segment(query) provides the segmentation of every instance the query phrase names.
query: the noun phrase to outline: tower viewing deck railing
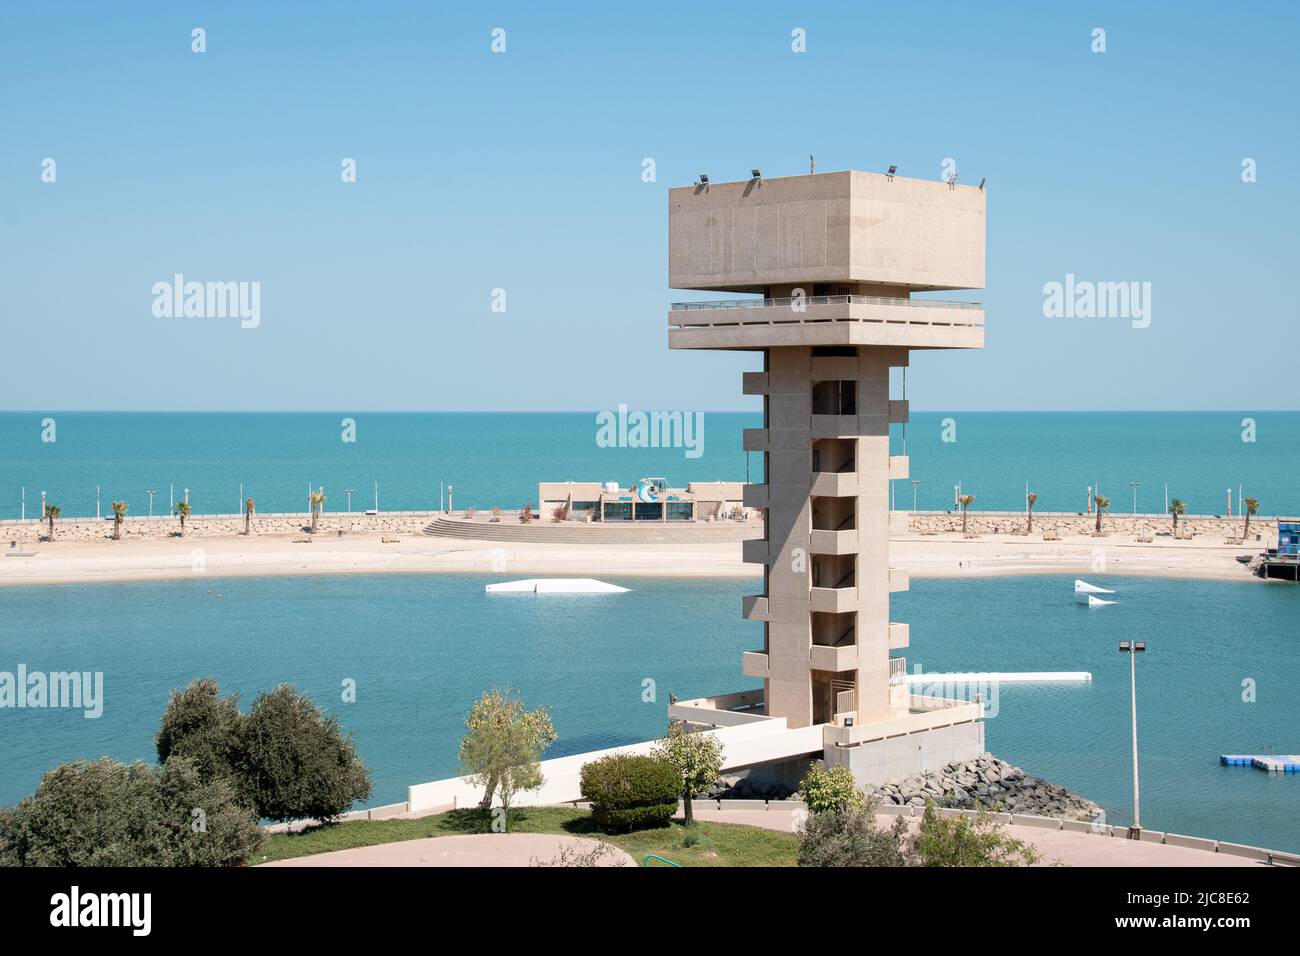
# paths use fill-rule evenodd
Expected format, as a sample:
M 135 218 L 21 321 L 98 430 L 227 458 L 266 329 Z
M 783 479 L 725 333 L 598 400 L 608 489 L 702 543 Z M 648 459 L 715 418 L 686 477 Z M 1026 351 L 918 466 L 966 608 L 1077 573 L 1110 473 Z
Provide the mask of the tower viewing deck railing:
M 671 303 L 670 311 L 685 311 L 731 309 L 755 309 L 789 307 L 798 302 L 808 305 L 859 304 L 922 308 L 940 308 L 974 310 L 982 310 L 982 303 L 932 299 L 915 299 L 899 297 L 856 295 L 849 295 L 792 297 L 769 299 L 734 299 Z
M 981 303 L 850 294 L 796 298 L 716 300 L 672 303 L 668 316 L 670 346 L 677 348 L 757 348 L 787 345 L 847 345 L 916 348 L 978 348 L 983 346 L 984 311 Z

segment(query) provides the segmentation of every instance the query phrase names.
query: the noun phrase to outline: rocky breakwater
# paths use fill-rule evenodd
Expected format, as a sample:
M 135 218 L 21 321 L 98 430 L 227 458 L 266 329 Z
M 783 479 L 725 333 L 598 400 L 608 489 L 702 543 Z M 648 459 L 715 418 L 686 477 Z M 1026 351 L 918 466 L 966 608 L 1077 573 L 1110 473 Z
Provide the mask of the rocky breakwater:
M 875 791 L 882 803 L 920 807 L 932 800 L 937 806 L 970 809 L 982 807 L 992 810 L 1069 819 L 1093 820 L 1103 813 L 1098 805 L 1069 790 L 1034 777 L 1005 761 L 986 753 L 970 761 L 952 763 L 937 771 L 908 777 L 900 781 L 889 781 Z

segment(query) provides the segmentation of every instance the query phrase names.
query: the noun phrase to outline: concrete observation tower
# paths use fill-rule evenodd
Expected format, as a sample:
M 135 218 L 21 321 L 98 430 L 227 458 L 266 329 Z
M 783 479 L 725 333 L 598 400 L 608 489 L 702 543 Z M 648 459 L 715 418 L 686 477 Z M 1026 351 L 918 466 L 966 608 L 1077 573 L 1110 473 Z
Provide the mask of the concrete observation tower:
M 891 369 L 908 366 L 911 350 L 983 348 L 984 314 L 980 304 L 914 297 L 916 293 L 984 287 L 986 193 L 982 188 L 849 171 L 794 177 L 697 184 L 669 191 L 669 286 L 678 289 L 746 294 L 750 297 L 673 304 L 669 316 L 669 347 L 676 349 L 735 349 L 762 352 L 762 371 L 744 373 L 743 393 L 763 398 L 763 427 L 745 431 L 744 449 L 763 453 L 763 483 L 744 486 L 744 504 L 765 509 L 765 535 L 745 542 L 744 560 L 765 566 L 763 592 L 744 599 L 743 617 L 763 624 L 762 647 L 743 655 L 742 673 L 763 680 L 763 690 L 681 702 L 670 709 L 673 716 L 706 726 L 730 726 L 740 719 L 782 719 L 789 730 L 820 726 L 826 762 L 848 764 L 863 784 L 923 771 L 983 752 L 983 730 L 978 705 L 909 693 L 904 682 L 905 658 L 891 654 L 909 647 L 909 625 L 890 621 L 890 593 L 908 589 L 907 570 L 890 565 L 890 481 L 909 478 L 908 459 L 891 453 L 889 426 L 909 419 L 906 399 L 891 397 Z

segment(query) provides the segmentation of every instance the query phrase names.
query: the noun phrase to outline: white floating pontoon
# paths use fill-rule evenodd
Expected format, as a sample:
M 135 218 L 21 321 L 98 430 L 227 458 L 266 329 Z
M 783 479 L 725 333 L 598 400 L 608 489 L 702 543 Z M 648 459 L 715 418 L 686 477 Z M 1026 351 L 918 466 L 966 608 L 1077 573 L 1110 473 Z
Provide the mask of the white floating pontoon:
M 1102 588 L 1091 584 L 1080 579 L 1076 579 L 1074 583 L 1074 589 L 1076 594 L 1112 594 L 1116 592 Z
M 488 593 L 521 593 L 584 594 L 624 593 L 631 589 L 588 578 L 577 579 L 529 579 L 489 584 L 485 588 Z

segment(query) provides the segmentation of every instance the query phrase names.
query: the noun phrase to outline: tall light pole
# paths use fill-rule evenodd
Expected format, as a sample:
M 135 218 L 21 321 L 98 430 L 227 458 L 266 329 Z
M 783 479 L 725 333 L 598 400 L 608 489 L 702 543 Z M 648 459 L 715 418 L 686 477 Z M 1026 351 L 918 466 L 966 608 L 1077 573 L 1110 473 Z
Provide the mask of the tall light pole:
M 1128 654 L 1130 658 L 1132 750 L 1133 790 L 1133 818 L 1127 834 L 1129 839 L 1140 839 L 1141 832 L 1139 792 L 1139 769 L 1136 700 L 1136 688 L 1135 665 L 1136 654 L 1146 651 L 1145 642 L 1129 641 L 1120 641 L 1119 652 Z
M 1130 484 L 1133 495 L 1132 515 L 1136 516 L 1136 492 L 1141 483 L 1133 480 Z
M 376 515 L 379 509 L 378 484 L 377 479 L 374 483 L 374 504 Z
M 1233 517 L 1232 502 L 1232 490 L 1230 487 L 1226 489 L 1227 497 L 1227 515 L 1229 518 Z
M 96 516 L 97 520 L 101 520 L 101 486 L 97 484 L 96 489 Z
M 454 512 L 453 497 L 454 486 L 448 483 L 447 488 L 447 512 L 449 515 Z
M 147 494 L 149 499 L 148 514 L 149 518 L 153 517 L 152 516 L 152 511 L 153 497 L 157 494 L 156 490 L 147 490 Z
M 918 509 L 917 508 L 917 490 L 921 480 L 916 479 L 912 479 L 911 482 L 913 486 L 914 496 L 913 513 L 914 517 Z
M 348 488 L 344 490 L 347 497 L 347 511 L 349 515 L 351 511 L 351 496 L 354 490 L 355 489 Z

